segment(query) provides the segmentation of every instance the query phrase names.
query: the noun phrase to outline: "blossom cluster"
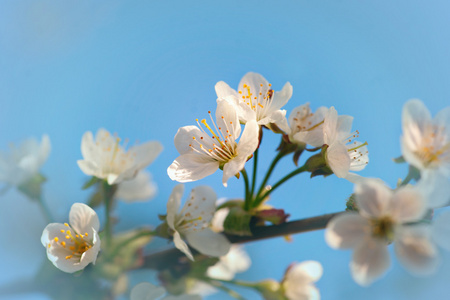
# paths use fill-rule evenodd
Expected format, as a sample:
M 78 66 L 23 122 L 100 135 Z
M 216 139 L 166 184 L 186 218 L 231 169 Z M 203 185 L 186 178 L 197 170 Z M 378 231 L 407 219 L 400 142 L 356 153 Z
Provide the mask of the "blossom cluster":
M 262 233 L 270 225 L 272 229 L 288 221 L 289 214 L 268 204 L 270 194 L 289 179 L 304 172 L 310 173 L 310 177 L 335 175 L 354 183 L 354 190 L 347 204 L 347 212 L 338 213 L 326 224 L 325 241 L 333 249 L 353 249 L 350 271 L 355 282 L 363 286 L 369 285 L 383 276 L 391 265 L 389 247 L 392 243 L 397 259 L 411 273 L 422 276 L 431 274 L 439 268 L 439 249 L 450 250 L 450 215 L 439 210 L 450 203 L 450 107 L 443 109 L 433 118 L 421 100 L 410 100 L 404 105 L 402 117 L 403 134 L 400 139 L 402 156 L 395 161 L 409 163 L 409 174 L 392 189 L 379 178 L 365 178 L 353 172 L 363 170 L 369 162 L 368 142 L 359 140 L 359 130 L 352 130 L 353 116 L 339 115 L 335 107 L 320 107 L 313 112 L 308 102 L 295 108 L 288 115 L 284 107 L 293 95 L 293 86 L 288 81 L 279 92 L 260 74 L 249 72 L 242 78 L 235 90 L 222 80 L 214 86 L 217 95 L 215 113 L 208 112 L 207 119 L 196 119 L 196 125 L 182 126 L 175 135 L 174 143 L 179 154 L 166 170 L 169 178 L 180 183 L 174 187 L 167 202 L 167 213 L 158 215 L 161 222 L 157 227 L 144 227 L 125 233 L 114 233 L 114 225 L 118 219 L 112 216 L 116 198 L 128 203 L 147 200 L 155 196 L 157 188 L 146 168 L 162 152 L 162 145 L 155 140 L 127 148 L 118 136 L 100 128 L 95 135 L 90 130 L 81 137 L 81 158 L 77 163 L 81 171 L 89 177 L 83 189 L 95 188 L 87 204 L 75 202 L 70 209 L 68 223 L 55 223 L 43 200 L 41 186 L 46 179 L 38 172 L 50 153 L 50 138 L 44 134 L 41 143 L 31 139 L 0 157 L 0 179 L 8 188 L 14 186 L 31 199 L 38 200 L 49 220 L 41 236 L 41 243 L 46 249 L 48 258 L 55 267 L 66 273 L 76 273 L 87 278 L 99 277 L 98 285 L 103 287 L 106 279 L 114 292 L 105 292 L 105 299 L 128 292 L 132 300 L 155 299 L 197 299 L 222 289 L 237 299 L 242 297 L 227 286 L 234 285 L 255 289 L 266 300 L 320 299 L 320 293 L 315 284 L 325 271 L 319 262 L 310 260 L 291 264 L 280 281 L 268 279 L 257 282 L 234 280 L 235 275 L 250 268 L 251 260 L 239 242 L 266 237 Z M 182 204 L 185 183 L 202 179 L 222 170 L 222 185 L 227 188 L 230 178 L 244 179 L 244 196 L 238 199 L 219 200 L 213 188 L 203 185 L 194 187 Z M 255 185 L 259 151 L 263 134 L 278 134 L 280 141 L 276 155 L 259 187 Z M 158 271 L 159 286 L 146 282 L 128 288 L 126 273 L 130 270 L 150 266 Z M 175 254 L 161 252 L 169 257 L 170 262 L 164 260 L 164 255 L 156 256 L 162 262 L 147 260 L 143 253 L 154 238 L 163 238 L 173 243 Z M 292 155 L 294 169 L 272 185 L 268 185 L 273 171 L 280 159 Z M 100 205 L 104 206 L 102 224 L 95 210 Z M 253 176 L 250 181 L 245 165 L 253 163 Z M 310 154 L 302 166 L 298 166 L 300 155 Z

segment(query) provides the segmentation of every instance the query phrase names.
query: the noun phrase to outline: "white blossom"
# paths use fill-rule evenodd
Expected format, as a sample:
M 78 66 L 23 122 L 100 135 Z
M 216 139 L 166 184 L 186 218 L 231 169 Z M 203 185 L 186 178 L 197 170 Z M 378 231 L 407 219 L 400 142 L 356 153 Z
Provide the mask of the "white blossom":
M 308 144 L 314 147 L 322 147 L 324 143 L 324 136 L 323 127 L 325 116 L 329 109 L 325 107 L 320 107 L 313 113 L 308 103 L 295 108 L 291 113 L 289 117 L 289 122 L 290 130 L 289 139 L 291 143 L 303 144 Z
M 99 129 L 94 139 L 92 132 L 87 132 L 82 136 L 81 151 L 84 159 L 77 162 L 81 170 L 87 175 L 107 180 L 108 184 L 113 185 L 121 182 L 125 180 L 129 180 L 135 177 L 139 171 L 151 163 L 159 154 L 162 150 L 162 145 L 156 141 L 147 142 L 143 144 L 134 146 L 127 151 L 119 144 L 120 138 L 112 136 L 109 132 L 104 129 Z
M 51 149 L 50 140 L 48 135 L 43 135 L 40 144 L 36 139 L 32 138 L 25 140 L 17 147 L 13 144 L 10 145 L 10 151 L 7 153 L 0 153 L 0 181 L 6 182 L 8 185 L 18 186 L 30 179 L 39 172 L 39 170 L 48 157 Z
M 369 285 L 385 274 L 390 265 L 390 259 L 387 247 L 390 243 L 394 243 L 396 255 L 400 262 L 411 272 L 418 275 L 427 275 L 435 271 L 438 264 L 438 258 L 435 246 L 431 239 L 430 225 L 424 224 L 410 224 L 420 221 L 426 211 L 426 205 L 421 193 L 409 186 L 400 187 L 397 191 L 392 191 L 378 180 L 368 179 L 355 185 L 355 198 L 359 213 L 345 213 L 337 216 L 328 223 L 325 235 L 326 240 L 329 246 L 336 249 L 354 249 L 353 256 L 350 266 L 353 278 L 359 284 L 364 286 Z
M 289 127 L 286 118 L 286 111 L 281 109 L 288 101 L 291 98 L 293 90 L 291 85 L 288 81 L 280 92 L 274 92 L 270 83 L 260 74 L 248 72 L 241 80 L 236 91 L 223 81 L 218 82 L 215 87 L 216 92 L 218 99 L 223 99 L 234 105 L 238 112 L 239 118 L 242 123 L 246 123 L 252 120 L 257 121 L 258 125 L 264 125 L 270 128 L 270 124 L 274 124 L 284 132 L 289 134 Z
M 328 165 L 336 176 L 340 178 L 348 177 L 349 171 L 358 171 L 364 169 L 368 163 L 369 159 L 368 155 L 367 142 L 363 143 L 354 140 L 359 136 L 359 131 L 351 132 L 353 118 L 349 116 L 338 116 L 334 107 L 331 107 L 326 114 L 323 127 L 324 137 L 324 144 L 328 145 L 326 152 L 326 160 Z
M 145 201 L 150 199 L 154 197 L 157 191 L 157 185 L 152 181 L 152 177 L 150 173 L 146 171 L 139 171 L 135 178 L 125 181 L 121 182 L 118 186 L 115 197 L 129 203 L 137 201 Z
M 169 227 L 173 232 L 174 246 L 187 255 L 189 259 L 194 260 L 192 253 L 183 238 L 194 248 L 203 254 L 218 257 L 225 255 L 229 250 L 231 245 L 227 239 L 221 234 L 213 231 L 209 228 L 210 223 L 215 211 L 215 203 L 217 198 L 213 189 L 207 186 L 200 186 L 193 189 L 183 208 L 179 211 L 181 204 L 181 198 L 185 187 L 181 184 L 174 187 L 167 204 L 167 215 L 166 219 Z
M 226 255 L 220 257 L 219 262 L 212 266 L 207 269 L 207 274 L 210 278 L 214 278 L 224 280 L 229 280 L 233 279 L 236 273 L 240 273 L 246 271 L 250 267 L 251 263 L 251 259 L 245 251 L 243 246 L 237 245 L 232 245 L 229 251 Z
M 197 119 L 198 126 L 186 126 L 179 129 L 174 140 L 176 148 L 181 155 L 170 165 L 167 171 L 170 178 L 179 182 L 185 182 L 196 181 L 214 173 L 219 167 L 223 168 L 223 176 L 222 181 L 224 186 L 227 186 L 228 179 L 239 173 L 244 167 L 245 163 L 254 152 L 258 146 L 258 126 L 254 120 L 247 123 L 241 136 L 241 129 L 236 111 L 230 104 L 225 101 L 218 101 L 216 113 L 216 121 L 215 123 L 210 113 L 211 126 L 204 118 L 199 123 Z M 236 140 L 240 137 L 239 142 Z
M 178 295 L 167 295 L 166 289 L 160 286 L 156 286 L 148 282 L 144 282 L 134 286 L 130 294 L 130 300 L 189 300 L 201 300 L 201 297 L 197 295 L 190 295 L 186 294 Z
M 323 269 L 320 263 L 316 261 L 304 261 L 304 262 L 295 264 L 289 267 L 281 284 L 281 288 L 284 294 L 288 300 L 320 300 L 320 295 L 319 290 L 313 285 L 322 277 Z
M 70 225 L 66 223 L 52 223 L 46 226 L 41 237 L 41 242 L 47 249 L 47 254 L 48 258 L 56 267 L 65 272 L 70 273 L 76 272 L 85 268 L 90 263 L 95 263 L 100 247 L 101 243 L 98 232 L 100 226 L 98 217 L 94 210 L 85 204 L 80 203 L 76 203 L 72 205 L 69 215 L 69 221 Z
M 430 112 L 420 100 L 414 99 L 407 102 L 403 107 L 402 118 L 403 135 L 401 139 L 402 153 L 405 160 L 412 165 L 421 171 L 421 178 L 417 185 L 425 194 L 430 208 L 434 208 L 442 206 L 446 204 L 450 201 L 450 183 L 448 179 L 450 176 L 450 107 L 443 109 L 432 120 Z

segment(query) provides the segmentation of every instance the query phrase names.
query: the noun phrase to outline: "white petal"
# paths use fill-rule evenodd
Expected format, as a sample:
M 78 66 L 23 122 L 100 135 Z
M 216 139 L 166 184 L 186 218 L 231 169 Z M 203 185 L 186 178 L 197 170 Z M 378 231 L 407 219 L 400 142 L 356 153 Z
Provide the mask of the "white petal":
M 398 259 L 403 265 L 406 268 L 412 273 L 418 275 L 429 275 L 435 272 L 439 264 L 437 249 L 431 241 L 431 235 L 430 226 L 425 224 L 420 225 L 405 226 L 395 232 L 396 236 L 394 243 L 396 254 Z
M 258 146 L 259 140 L 259 127 L 256 121 L 250 121 L 245 125 L 244 130 L 242 135 L 240 138 L 237 148 L 237 152 L 239 156 L 243 156 L 248 157 L 255 151 Z
M 355 250 L 353 254 L 352 262 L 350 263 L 350 267 L 353 279 L 359 284 L 363 286 L 367 286 L 385 274 L 390 265 L 390 257 L 388 252 L 386 243 L 381 240 L 371 238 L 367 238 L 362 241 Z
M 124 177 L 125 176 L 120 176 L 123 174 L 119 174 L 109 173 L 106 178 L 109 185 L 112 185 L 117 184 L 123 181 Z
M 447 205 L 450 201 L 450 183 L 448 178 L 439 172 L 432 170 L 422 172 L 421 177 L 416 186 L 423 194 L 428 208 L 438 208 Z
M 356 185 L 354 191 L 357 204 L 360 214 L 366 217 L 371 218 L 376 218 L 385 216 L 388 214 L 391 207 L 391 200 L 393 193 L 392 191 L 378 180 L 368 179 Z
M 324 121 L 323 129 L 324 135 L 324 143 L 330 145 L 337 139 L 337 125 L 338 117 L 336 109 L 334 107 L 330 107 L 325 116 Z
M 93 245 L 90 249 L 83 253 L 80 261 L 80 265 L 84 267 L 85 267 L 90 263 L 95 264 L 98 254 L 101 248 L 101 241 L 97 232 L 95 230 L 92 235 L 93 237 L 92 241 Z
M 339 139 L 344 139 L 348 137 L 351 131 L 353 119 L 353 117 L 345 115 L 341 115 L 337 117 L 337 123 L 336 125 L 337 135 Z
M 173 189 L 167 203 L 167 215 L 166 219 L 168 224 L 171 229 L 175 229 L 175 218 L 177 214 L 181 204 L 181 198 L 184 192 L 184 185 L 182 184 L 177 184 Z
M 260 89 L 266 92 L 269 88 L 269 84 L 265 78 L 261 75 L 257 73 L 251 72 L 247 72 L 241 80 L 238 86 L 238 90 L 243 90 L 243 85 L 245 84 L 249 86 L 250 86 L 250 90 L 254 93 L 256 93 L 260 91 Z
M 42 165 L 47 159 L 50 153 L 51 149 L 50 139 L 48 135 L 44 134 L 42 137 L 40 147 L 39 145 L 38 164 L 39 164 L 38 168 L 40 168 Z
M 189 146 L 193 143 L 193 138 L 200 139 L 205 134 L 196 126 L 191 126 L 193 125 L 189 126 L 186 126 L 179 128 L 174 138 L 174 144 L 178 152 L 181 154 L 191 153 L 193 149 Z
M 289 134 L 290 132 L 290 128 L 287 121 L 286 116 L 286 110 L 276 110 L 278 111 L 274 111 L 270 116 L 269 121 L 268 123 L 272 123 L 276 124 L 278 128 L 282 130 L 285 134 Z M 259 121 L 258 124 L 262 125 Z
M 201 253 L 207 255 L 215 257 L 219 257 L 227 254 L 231 246 L 231 245 L 227 238 L 223 235 L 219 233 L 214 232 L 208 228 L 198 231 L 194 232 L 190 232 L 185 235 L 187 240 L 190 245 Z
M 238 116 L 237 114 L 236 107 L 230 104 L 226 100 L 218 99 L 217 102 L 216 116 L 216 120 L 217 126 L 222 133 L 223 136 L 228 136 L 226 135 L 232 134 L 235 140 L 239 137 L 241 133 L 241 129 Z
M 417 221 L 423 217 L 427 210 L 426 204 L 423 198 L 421 193 L 415 189 L 409 186 L 405 186 L 398 189 L 393 196 L 391 206 L 391 215 L 395 221 L 401 223 L 405 223 Z
M 434 242 L 440 246 L 448 251 L 450 251 L 450 211 L 444 211 L 436 217 L 432 224 L 432 233 Z
M 81 144 L 81 150 L 83 158 L 88 161 L 95 161 L 97 158 L 97 148 L 95 144 L 94 139 L 92 132 L 88 131 L 83 134 Z
M 327 163 L 335 175 L 340 178 L 345 178 L 349 172 L 350 166 L 351 161 L 346 146 L 337 141 L 328 147 L 326 153 L 326 157 Z
M 184 253 L 190 260 L 194 261 L 193 255 L 192 254 L 189 248 L 186 243 L 182 240 L 180 235 L 178 231 L 175 231 L 173 237 L 175 247 Z
M 236 273 L 244 272 L 250 267 L 251 263 L 249 255 L 244 251 L 243 246 L 236 245 L 232 245 L 229 252 L 224 256 L 222 256 L 217 264 L 213 266 L 208 268 L 207 273 L 208 277 L 215 278 L 225 280 L 229 280 L 233 279 Z
M 199 222 L 195 222 L 193 226 L 189 227 L 181 232 L 183 235 L 187 234 L 187 231 L 201 228 L 203 224 L 204 225 L 208 226 L 214 214 L 215 210 L 217 197 L 216 194 L 212 188 L 208 186 L 198 186 L 192 190 L 189 199 L 185 204 L 182 210 L 183 214 L 182 218 L 187 215 L 189 219 L 194 219 L 201 218 Z
M 115 197 L 123 200 L 128 203 L 136 201 L 143 201 L 148 200 L 155 196 L 157 189 L 156 184 L 152 181 L 152 177 L 150 173 L 145 171 L 140 171 L 135 178 L 120 183 L 115 194 Z
M 143 282 L 133 287 L 130 294 L 130 300 L 153 300 L 158 298 L 162 296 L 166 292 L 164 288 L 159 286 L 156 286 L 152 284 L 147 282 Z
M 233 89 L 226 83 L 224 81 L 220 81 L 215 85 L 215 89 L 217 96 L 217 98 L 224 98 L 231 95 L 238 97 L 238 96 L 237 92 Z
M 291 97 L 293 92 L 293 87 L 288 81 L 284 86 L 281 91 L 274 92 L 272 99 L 272 103 L 270 105 L 270 110 L 274 112 L 274 111 L 279 110 L 288 102 Z
M 181 154 L 169 167 L 167 171 L 170 178 L 179 182 L 189 182 L 198 180 L 210 175 L 214 173 L 219 167 L 219 162 L 217 161 L 211 160 L 206 157 L 199 155 L 195 153 Z
M 445 128 L 446 136 L 449 137 L 450 135 L 450 107 L 446 107 L 437 113 L 433 121 L 434 121 L 435 124 L 444 128 Z
M 78 160 L 77 163 L 80 168 L 82 171 L 84 173 L 89 176 L 95 176 L 100 178 L 100 174 L 98 168 L 92 161 L 82 160 Z
M 290 300 L 320 300 L 320 295 L 319 291 L 315 286 L 311 285 L 306 285 L 308 286 L 299 286 L 292 290 L 286 290 L 286 297 Z
M 370 226 L 369 221 L 358 214 L 349 212 L 337 216 L 332 219 L 327 225 L 325 233 L 325 240 L 329 246 L 335 249 L 342 249 L 355 248 L 363 239 L 369 232 L 370 235 Z
M 141 169 L 153 162 L 163 149 L 163 147 L 161 143 L 157 141 L 150 141 L 140 145 L 134 146 L 129 149 L 129 154 L 134 155 L 135 163 L 138 169 Z
M 427 124 L 431 123 L 431 114 L 423 103 L 423 102 L 417 99 L 412 99 L 404 104 L 402 114 L 402 118 L 403 130 L 404 132 L 409 129 L 409 126 L 414 125 L 419 127 L 422 133 Z
M 295 265 L 289 269 L 286 276 L 286 280 L 299 284 L 304 283 L 302 284 L 307 284 L 318 281 L 321 277 L 323 273 L 323 269 L 321 264 L 316 261 L 305 261 Z
M 92 208 L 85 204 L 80 203 L 73 204 L 69 213 L 69 222 L 72 227 L 80 234 L 89 233 L 93 230 L 98 231 L 100 227 L 99 219 L 96 213 Z

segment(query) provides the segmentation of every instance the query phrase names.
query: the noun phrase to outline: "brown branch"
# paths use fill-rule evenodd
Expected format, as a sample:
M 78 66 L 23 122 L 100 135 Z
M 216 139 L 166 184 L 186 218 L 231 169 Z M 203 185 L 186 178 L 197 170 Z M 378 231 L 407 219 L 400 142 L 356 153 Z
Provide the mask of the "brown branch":
M 244 243 L 256 241 L 269 238 L 279 237 L 287 235 L 300 233 L 323 229 L 325 228 L 330 219 L 342 213 L 343 212 L 339 212 L 310 218 L 287 222 L 279 225 L 263 226 L 255 226 L 251 228 L 252 236 L 241 236 L 226 234 L 226 236 L 231 243 Z M 184 257 L 184 254 L 175 248 L 148 255 L 144 257 L 144 262 L 141 268 L 147 268 L 161 270 L 166 268 L 179 260 L 179 258 Z

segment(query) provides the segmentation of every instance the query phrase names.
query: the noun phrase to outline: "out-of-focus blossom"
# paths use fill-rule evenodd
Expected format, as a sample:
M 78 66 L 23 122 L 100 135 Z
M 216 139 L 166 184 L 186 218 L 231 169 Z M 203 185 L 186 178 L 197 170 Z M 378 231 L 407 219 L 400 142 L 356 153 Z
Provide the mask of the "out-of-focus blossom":
M 304 261 L 304 262 L 295 264 L 290 266 L 287 270 L 284 278 L 281 284 L 281 288 L 285 296 L 290 300 L 320 300 L 320 295 L 319 290 L 313 285 L 322 277 L 323 269 L 320 263 L 316 261 Z
M 353 118 L 349 116 L 338 116 L 334 107 L 331 107 L 326 114 L 323 127 L 324 139 L 324 144 L 328 145 L 326 152 L 326 160 L 328 165 L 336 176 L 340 178 L 345 178 L 349 173 L 349 171 L 358 171 L 364 169 L 368 163 L 369 159 L 368 155 L 367 142 L 363 143 L 354 140 L 359 136 L 359 131 L 351 132 L 351 129 Z
M 209 227 L 210 223 L 215 211 L 215 203 L 217 199 L 216 195 L 213 189 L 207 186 L 200 186 L 193 189 L 187 201 L 180 212 L 181 200 L 184 189 L 184 185 L 178 185 L 174 187 L 167 204 L 167 215 L 166 219 L 169 227 L 173 232 L 174 245 L 181 251 L 187 255 L 189 259 L 194 260 L 193 256 L 191 252 L 183 238 L 185 238 L 190 245 L 201 253 L 215 257 L 219 257 L 228 253 L 231 245 L 227 239 L 222 234 L 212 231 Z
M 0 153 L 0 181 L 6 182 L 8 185 L 19 186 L 38 174 L 39 170 L 48 157 L 51 149 L 50 140 L 48 135 L 43 135 L 40 144 L 35 138 L 30 138 L 24 141 L 17 147 L 15 145 L 11 144 L 9 153 Z
M 117 184 L 125 180 L 129 180 L 135 177 L 139 171 L 147 166 L 159 155 L 162 150 L 162 146 L 158 141 L 153 141 L 131 147 L 127 151 L 119 144 L 120 138 L 112 136 L 109 132 L 104 129 L 99 129 L 94 139 L 92 132 L 87 132 L 82 136 L 81 151 L 84 159 L 77 162 L 81 170 L 87 175 L 107 180 L 109 185 Z
M 323 127 L 325 116 L 328 112 L 328 108 L 324 107 L 319 107 L 314 114 L 312 112 L 308 102 L 305 104 L 295 108 L 291 113 L 289 117 L 289 121 L 290 129 L 289 139 L 291 143 L 303 144 L 307 144 L 316 147 L 321 147 L 324 143 L 324 136 Z
M 196 181 L 214 173 L 219 167 L 223 169 L 223 176 L 222 181 L 224 186 L 227 186 L 228 179 L 239 173 L 244 167 L 245 163 L 257 148 L 259 140 L 258 139 L 259 130 L 256 121 L 249 121 L 246 125 L 238 143 L 237 140 L 241 133 L 241 127 L 235 110 L 228 102 L 218 100 L 218 104 L 216 112 L 216 120 L 215 124 L 210 113 L 211 127 L 205 119 L 201 120 L 205 130 L 197 119 L 198 126 L 186 126 L 179 129 L 174 140 L 176 148 L 181 155 L 170 165 L 167 171 L 170 178 L 179 182 L 185 182 Z
M 286 115 L 286 111 L 281 109 L 288 101 L 292 97 L 293 88 L 289 82 L 286 83 L 281 91 L 275 92 L 272 87 L 264 77 L 257 73 L 248 72 L 241 80 L 238 86 L 238 91 L 232 89 L 229 85 L 222 81 L 218 82 L 215 87 L 216 92 L 218 99 L 224 99 L 233 105 L 238 112 L 239 119 L 243 124 L 253 120 L 257 121 L 258 125 L 265 126 L 272 129 L 270 124 L 274 124 L 288 135 L 290 129 L 287 123 Z
M 135 178 L 119 183 L 115 196 L 115 197 L 123 200 L 128 203 L 138 201 L 144 201 L 149 200 L 154 197 L 157 191 L 157 185 L 152 181 L 152 177 L 150 173 L 146 171 L 139 171 Z
M 354 249 L 353 256 L 350 266 L 353 278 L 359 284 L 364 286 L 369 285 L 383 275 L 390 266 L 390 259 L 387 247 L 390 243 L 394 243 L 395 252 L 400 262 L 411 272 L 418 275 L 428 275 L 436 270 L 438 263 L 437 249 L 431 239 L 431 233 L 430 226 L 426 224 L 410 224 L 420 221 L 426 211 L 426 205 L 421 193 L 409 186 L 402 187 L 394 192 L 377 180 L 368 179 L 355 185 L 355 199 L 360 213 L 347 213 L 337 216 L 328 223 L 325 235 L 326 240 L 329 246 L 336 249 Z
M 402 118 L 403 135 L 401 139 L 402 153 L 405 160 L 412 165 L 421 171 L 421 178 L 418 184 L 418 188 L 422 190 L 426 196 L 428 205 L 431 209 L 442 206 L 446 204 L 450 201 L 450 183 L 448 179 L 450 176 L 450 107 L 443 109 L 432 120 L 430 112 L 420 100 L 414 99 L 407 102 L 403 107 Z
M 243 246 L 236 245 L 232 245 L 229 251 L 226 255 L 220 257 L 219 262 L 213 266 L 208 268 L 207 275 L 211 278 L 213 278 L 225 280 L 229 280 L 233 279 L 236 273 L 240 273 L 246 271 L 250 267 L 251 263 L 251 259 L 245 251 Z
M 130 300 L 189 300 L 201 300 L 201 297 L 197 295 L 190 295 L 186 294 L 178 295 L 167 295 L 165 288 L 160 286 L 156 286 L 152 284 L 147 282 L 143 282 L 135 286 L 132 290 L 130 294 Z
M 90 263 L 95 263 L 100 248 L 101 242 L 97 232 L 100 226 L 98 217 L 94 210 L 85 204 L 80 203 L 76 203 L 72 205 L 69 215 L 69 224 L 53 223 L 47 225 L 43 232 L 41 239 L 41 243 L 46 247 L 48 259 L 58 268 L 64 272 L 71 273 L 79 271 L 83 269 Z
M 433 220 L 432 225 L 432 230 L 433 238 L 436 244 L 448 251 L 450 251 L 450 211 L 445 211 L 440 214 Z

